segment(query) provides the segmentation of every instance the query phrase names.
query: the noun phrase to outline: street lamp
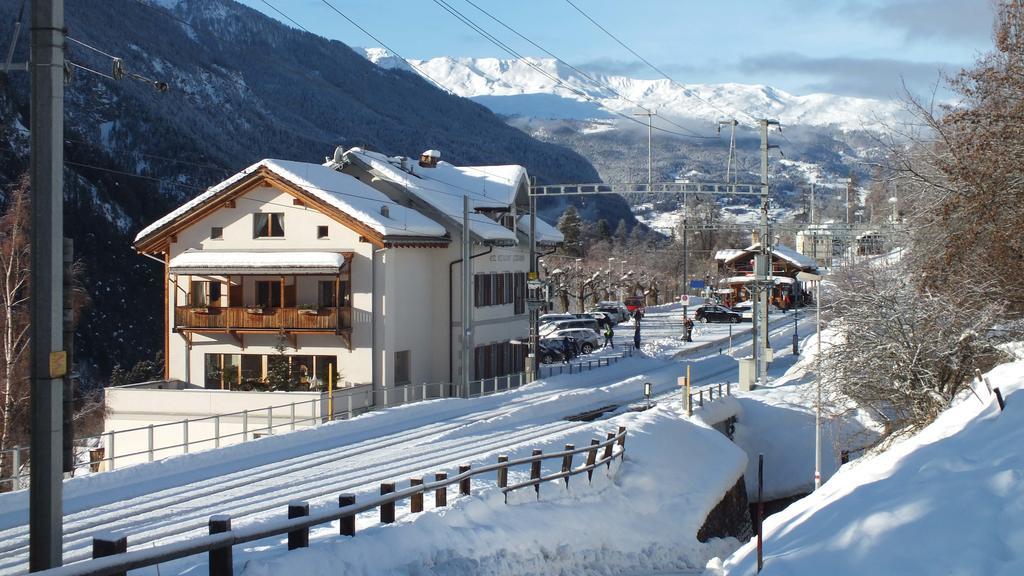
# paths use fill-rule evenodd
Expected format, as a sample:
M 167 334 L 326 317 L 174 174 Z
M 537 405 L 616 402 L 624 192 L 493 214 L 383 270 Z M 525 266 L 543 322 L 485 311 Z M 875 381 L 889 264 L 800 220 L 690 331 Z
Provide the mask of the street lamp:
M 821 356 L 822 352 L 821 345 L 821 323 L 820 319 L 821 297 L 821 275 L 804 272 L 798 272 L 797 279 L 801 281 L 816 281 L 816 329 L 817 333 L 816 378 L 816 386 L 817 390 L 815 408 L 816 415 L 815 436 L 815 472 L 814 476 L 815 490 L 820 489 L 821 479 Z

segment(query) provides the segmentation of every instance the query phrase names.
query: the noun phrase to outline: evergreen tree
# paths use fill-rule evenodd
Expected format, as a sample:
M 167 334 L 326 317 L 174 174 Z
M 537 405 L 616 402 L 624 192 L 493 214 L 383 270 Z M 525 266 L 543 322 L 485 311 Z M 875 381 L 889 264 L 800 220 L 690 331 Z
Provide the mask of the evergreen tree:
M 620 247 L 625 247 L 628 235 L 627 227 L 624 219 L 620 219 L 614 234 L 616 244 Z
M 598 241 L 610 241 L 612 238 L 612 231 L 607 220 L 603 218 L 597 220 L 595 236 Z
M 561 217 L 558 222 L 557 227 L 564 237 L 563 251 L 570 256 L 582 256 L 582 222 L 574 205 L 569 205 Z

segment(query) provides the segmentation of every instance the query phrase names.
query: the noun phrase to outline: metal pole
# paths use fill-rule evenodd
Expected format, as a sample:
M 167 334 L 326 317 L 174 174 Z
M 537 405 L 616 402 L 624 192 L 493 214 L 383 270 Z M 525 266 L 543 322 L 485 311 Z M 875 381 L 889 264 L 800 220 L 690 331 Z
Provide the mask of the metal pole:
M 821 281 L 819 280 L 816 287 L 816 328 L 817 332 L 816 375 L 817 392 L 816 407 L 815 448 L 815 476 L 814 481 L 816 490 L 820 488 L 821 480 L 821 356 L 822 352 L 821 345 L 821 333 L 822 329 L 820 317 L 821 297 Z
M 462 261 L 463 279 L 462 292 L 462 317 L 461 322 L 463 330 L 462 345 L 462 376 L 461 381 L 468 393 L 470 380 L 470 366 L 472 327 L 472 282 L 471 237 L 469 216 L 470 206 L 470 200 L 468 196 L 463 196 Z
M 537 379 L 538 365 L 538 335 L 539 309 L 529 304 L 536 298 L 530 297 L 530 288 L 526 289 L 530 327 L 530 334 L 529 351 L 526 369 L 528 381 L 532 382 Z M 537 278 L 536 231 L 536 197 L 531 194 L 529 198 L 530 222 L 529 270 L 528 279 Z
M 62 284 L 63 293 L 62 297 L 63 307 L 62 315 L 63 335 L 63 346 L 67 353 L 67 370 L 64 376 L 62 385 L 63 391 L 63 438 L 62 469 L 64 473 L 73 476 L 75 466 L 74 447 L 74 412 L 75 376 L 73 372 L 74 360 L 74 331 L 72 305 L 72 291 L 73 241 L 69 238 L 62 238 L 62 245 L 63 249 L 62 262 L 64 273 Z
M 31 4 L 30 63 L 30 181 L 32 201 L 31 313 L 31 442 L 29 571 L 37 571 L 62 565 L 62 413 L 63 387 L 61 377 L 66 373 L 66 357 L 62 347 L 62 327 L 63 149 L 63 121 L 64 9 L 63 0 L 35 0 Z

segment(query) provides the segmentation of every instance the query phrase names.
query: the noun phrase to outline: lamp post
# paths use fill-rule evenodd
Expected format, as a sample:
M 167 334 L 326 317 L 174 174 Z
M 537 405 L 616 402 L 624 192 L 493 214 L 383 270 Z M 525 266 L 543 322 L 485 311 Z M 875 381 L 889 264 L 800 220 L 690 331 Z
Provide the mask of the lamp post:
M 821 323 L 820 318 L 821 296 L 821 275 L 804 272 L 799 272 L 796 277 L 801 281 L 816 281 L 816 324 L 818 349 L 816 355 L 816 396 L 815 411 L 816 415 L 815 434 L 815 471 L 814 478 L 815 490 L 820 489 L 821 481 L 821 352 Z

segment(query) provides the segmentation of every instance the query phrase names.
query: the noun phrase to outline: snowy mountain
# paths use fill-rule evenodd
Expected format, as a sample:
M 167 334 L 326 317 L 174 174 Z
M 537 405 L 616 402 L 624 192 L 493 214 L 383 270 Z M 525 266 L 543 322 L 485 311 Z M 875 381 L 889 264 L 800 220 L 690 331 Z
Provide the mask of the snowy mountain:
M 673 120 L 693 120 L 713 122 L 732 116 L 742 121 L 744 113 L 757 118 L 776 118 L 786 125 L 829 126 L 847 130 L 876 126 L 879 120 L 890 119 L 898 113 L 899 107 L 895 102 L 820 93 L 804 95 L 795 95 L 770 86 L 729 83 L 677 85 L 665 79 L 651 80 L 579 72 L 553 59 L 530 58 L 526 61 L 491 58 L 466 58 L 438 57 L 426 60 L 404 61 L 379 48 L 364 50 L 368 59 L 383 67 L 419 71 L 457 95 L 475 99 L 499 113 L 542 118 L 580 118 L 579 111 L 591 110 L 596 118 L 609 117 L 608 110 L 628 114 L 636 111 L 638 102 Z M 580 105 L 558 108 L 555 104 L 559 99 Z

